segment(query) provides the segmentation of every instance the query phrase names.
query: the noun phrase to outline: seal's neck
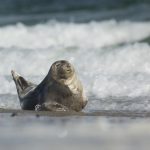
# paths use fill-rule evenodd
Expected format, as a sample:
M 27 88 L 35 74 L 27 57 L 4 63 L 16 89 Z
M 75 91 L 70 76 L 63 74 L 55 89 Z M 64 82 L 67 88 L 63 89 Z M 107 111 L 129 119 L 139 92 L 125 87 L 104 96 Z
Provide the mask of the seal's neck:
M 67 79 L 69 80 L 66 80 L 64 84 L 68 87 L 73 94 L 79 94 L 82 90 L 82 86 L 80 81 L 75 74 L 71 77 L 73 78 Z
M 58 79 L 57 82 L 63 85 L 67 86 L 73 83 L 76 79 L 77 78 L 75 74 L 72 74 L 74 75 L 66 79 Z

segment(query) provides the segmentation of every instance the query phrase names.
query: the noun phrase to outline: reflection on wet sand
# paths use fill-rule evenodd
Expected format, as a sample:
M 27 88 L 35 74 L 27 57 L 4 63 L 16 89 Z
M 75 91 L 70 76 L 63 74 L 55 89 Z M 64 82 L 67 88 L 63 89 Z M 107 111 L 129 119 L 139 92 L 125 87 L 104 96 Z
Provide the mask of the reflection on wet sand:
M 103 116 L 90 116 L 89 113 L 69 114 L 71 115 L 64 114 L 50 113 L 46 114 L 45 112 L 40 113 L 38 117 L 35 112 L 25 112 L 19 111 L 12 117 L 11 111 L 4 112 L 4 111 L 0 113 L 0 118 L 1 122 L 0 127 L 0 147 L 4 150 L 10 149 L 15 150 L 24 150 L 28 149 L 37 150 L 45 148 L 48 149 L 50 148 L 54 150 L 60 149 L 65 150 L 87 149 L 88 150 L 94 149 L 95 150 L 103 149 L 112 150 L 134 150 L 147 149 L 150 145 L 149 141 L 150 137 L 150 118 L 136 117 L 117 117 L 117 115 L 112 117 L 105 115 L 108 113 L 103 114 Z

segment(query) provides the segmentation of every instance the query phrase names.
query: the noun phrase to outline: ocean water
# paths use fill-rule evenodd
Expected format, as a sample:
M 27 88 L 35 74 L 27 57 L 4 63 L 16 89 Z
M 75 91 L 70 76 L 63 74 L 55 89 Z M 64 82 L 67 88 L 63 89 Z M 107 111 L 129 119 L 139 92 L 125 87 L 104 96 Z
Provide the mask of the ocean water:
M 79 77 L 83 83 L 89 102 L 85 110 L 87 111 L 94 110 L 113 110 L 111 109 L 120 110 L 150 110 L 150 103 L 149 105 L 150 98 L 150 48 L 149 44 L 143 40 L 149 38 L 150 34 L 150 22 L 148 21 L 135 22 L 129 21 L 117 21 L 113 19 L 111 20 L 97 22 L 93 21 L 86 23 L 61 22 L 57 21 L 49 21 L 45 23 L 39 23 L 35 25 L 29 26 L 22 23 L 18 23 L 14 25 L 8 25 L 0 27 L 0 35 L 3 35 L 0 39 L 0 57 L 1 63 L 0 72 L 1 76 L 0 101 L 0 107 L 5 108 L 20 108 L 19 101 L 17 97 L 16 89 L 10 73 L 11 69 L 14 69 L 27 79 L 38 84 L 46 75 L 52 63 L 57 60 L 62 59 L 69 60 L 75 67 Z

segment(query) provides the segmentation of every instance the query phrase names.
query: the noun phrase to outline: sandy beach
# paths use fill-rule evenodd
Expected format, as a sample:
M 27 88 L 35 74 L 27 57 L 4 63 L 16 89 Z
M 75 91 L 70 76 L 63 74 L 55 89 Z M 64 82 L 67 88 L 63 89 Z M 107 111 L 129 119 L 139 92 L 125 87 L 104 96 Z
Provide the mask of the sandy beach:
M 92 149 L 97 150 L 101 149 L 114 150 L 133 150 L 148 149 L 150 145 L 149 143 L 150 133 L 150 121 L 150 117 L 149 113 L 129 112 L 102 111 L 96 112 L 82 112 L 78 113 L 72 112 L 40 112 L 28 111 L 4 109 L 0 109 L 0 148 L 4 150 L 10 150 L 8 149 L 16 150 L 20 150 L 33 149 L 31 150 L 49 149 L 58 150 L 56 149 L 68 150 L 85 149 L 89 150 Z

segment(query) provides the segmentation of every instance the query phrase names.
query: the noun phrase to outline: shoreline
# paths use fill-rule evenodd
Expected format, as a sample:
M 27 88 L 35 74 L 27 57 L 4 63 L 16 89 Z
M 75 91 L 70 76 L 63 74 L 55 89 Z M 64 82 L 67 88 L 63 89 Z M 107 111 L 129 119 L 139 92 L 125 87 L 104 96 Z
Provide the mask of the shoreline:
M 11 114 L 9 115 L 13 117 L 16 116 L 35 116 L 40 117 L 38 116 L 54 117 L 58 117 L 75 116 L 84 116 L 86 117 L 91 116 L 96 117 L 100 116 L 109 117 L 128 117 L 135 118 L 133 117 L 145 118 L 149 118 L 150 116 L 150 110 L 149 112 L 145 111 L 133 111 L 117 110 L 94 110 L 90 112 L 76 112 L 72 111 L 66 112 L 58 112 L 42 111 L 37 111 L 39 112 L 30 110 L 12 109 L 8 109 L 0 108 L 0 114 Z

